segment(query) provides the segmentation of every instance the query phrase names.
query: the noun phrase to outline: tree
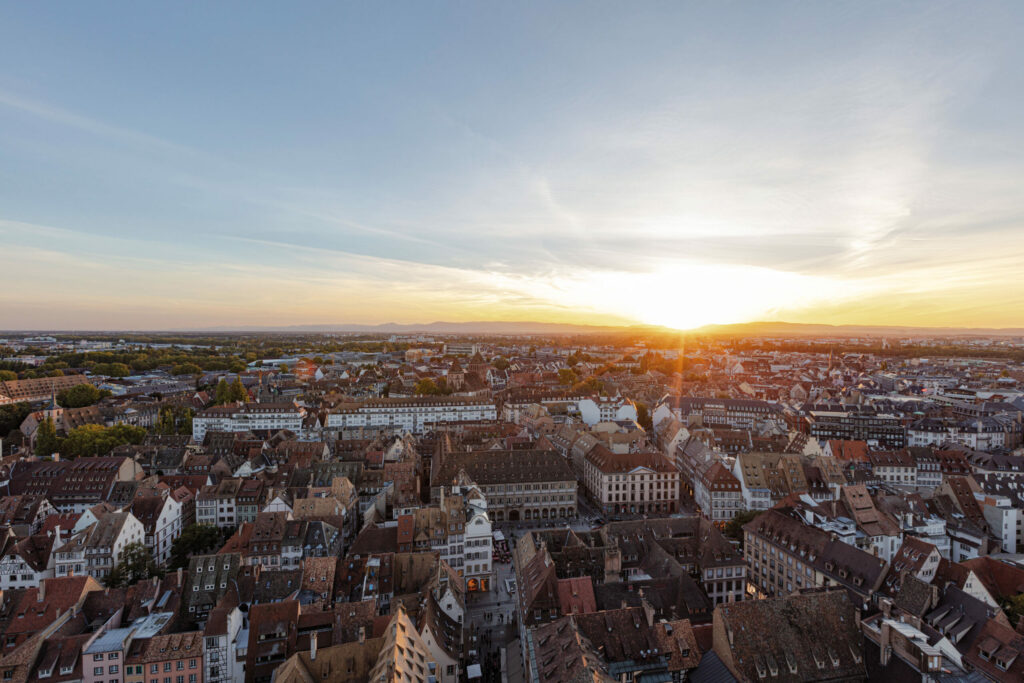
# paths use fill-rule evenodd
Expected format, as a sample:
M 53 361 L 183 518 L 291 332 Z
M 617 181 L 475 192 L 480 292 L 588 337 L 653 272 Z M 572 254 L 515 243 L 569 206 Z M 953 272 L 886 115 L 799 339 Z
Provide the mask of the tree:
M 742 544 L 743 540 L 743 526 L 757 518 L 764 511 L 760 510 L 749 510 L 738 513 L 726 525 L 724 532 L 726 536 L 738 541 Z
M 168 566 L 169 570 L 174 570 L 188 566 L 190 557 L 194 554 L 204 554 L 216 552 L 220 549 L 224 541 L 223 534 L 218 527 L 210 525 L 193 524 L 183 529 L 179 537 L 172 542 L 170 559 Z
M 171 374 L 176 376 L 187 375 L 194 376 L 202 373 L 202 368 L 194 363 L 183 363 L 172 366 Z
M 561 385 L 570 386 L 576 382 L 577 376 L 575 372 L 570 368 L 564 368 L 558 370 L 559 381 Z
M 1020 593 L 1015 596 L 1007 598 L 1001 601 L 1001 607 L 1009 620 L 1011 625 L 1017 626 L 1024 615 L 1024 593 Z
M 56 433 L 55 423 L 51 417 L 46 417 L 36 430 L 35 439 L 35 454 L 40 457 L 48 457 L 61 449 L 61 442 Z
M 235 381 L 230 386 L 228 397 L 229 397 L 229 402 L 246 402 L 249 398 L 249 394 L 242 383 L 240 378 L 236 377 Z
M 641 402 L 635 402 L 635 406 L 637 411 L 637 423 L 644 429 L 650 433 L 653 429 L 653 422 L 648 408 L 646 404 Z
M 510 366 L 510 362 L 506 359 L 502 357 L 496 357 L 492 362 L 492 366 L 496 369 L 500 371 L 507 370 Z
M 4 438 L 11 432 L 19 428 L 22 423 L 32 412 L 32 406 L 26 402 L 0 404 L 0 438 Z
M 576 384 L 573 389 L 576 391 L 584 391 L 592 393 L 600 393 L 604 388 L 604 383 L 595 377 L 590 377 L 585 380 Z
M 16 372 L 9 370 L 0 370 L 0 381 L 13 381 L 18 379 L 18 375 Z
M 287 364 L 282 364 L 278 366 L 281 373 L 287 373 L 289 372 L 289 368 Z
M 100 401 L 104 394 L 95 386 L 87 383 L 83 383 L 61 391 L 57 395 L 57 401 L 59 405 L 65 408 L 78 408 L 93 405 Z
M 125 377 L 131 374 L 131 369 L 126 363 L 98 363 L 92 366 L 92 373 L 112 377 Z
M 85 457 L 106 455 L 116 447 L 126 444 L 140 444 L 146 436 L 146 428 L 123 424 L 110 427 L 94 424 L 89 424 L 74 428 L 60 444 L 60 452 L 67 457 Z
M 106 586 L 111 587 L 126 587 L 161 574 L 160 570 L 146 546 L 140 542 L 135 542 L 126 545 L 121 551 L 120 560 L 106 580 Z
M 222 378 L 216 386 L 215 393 L 215 403 L 218 405 L 222 405 L 230 401 L 230 388 L 226 380 Z
M 441 392 L 440 391 L 436 383 L 430 378 L 424 378 L 417 383 L 414 392 L 418 395 L 435 395 Z

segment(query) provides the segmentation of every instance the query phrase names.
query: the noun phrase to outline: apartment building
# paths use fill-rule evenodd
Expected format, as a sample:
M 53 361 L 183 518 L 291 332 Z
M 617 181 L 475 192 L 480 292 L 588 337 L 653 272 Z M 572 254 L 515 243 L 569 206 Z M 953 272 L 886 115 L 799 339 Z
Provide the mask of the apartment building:
M 822 529 L 804 524 L 789 508 L 775 508 L 765 512 L 744 526 L 744 553 L 748 567 L 750 587 L 755 594 L 762 597 L 793 594 L 808 588 L 839 586 L 846 589 L 855 605 L 864 606 L 869 602 L 872 594 L 881 586 L 887 565 L 885 561 L 840 540 Z
M 743 509 L 743 496 L 740 482 L 722 462 L 716 460 L 710 463 L 700 463 L 693 482 L 693 493 L 695 502 L 702 515 L 721 529 Z
M 255 520 L 264 496 L 264 485 L 261 480 L 232 478 L 223 480 L 217 484 L 205 486 L 198 493 L 196 499 L 196 523 L 224 528 L 234 528 L 245 522 L 251 522 Z
M 376 399 L 360 403 L 342 404 L 332 409 L 327 417 L 326 427 L 332 429 L 368 428 L 373 430 L 400 431 L 418 434 L 427 431 L 430 425 L 447 423 L 494 420 L 498 417 L 494 400 L 459 397 L 447 397 L 425 397 Z
M 193 417 L 193 440 L 201 442 L 208 431 L 220 431 L 235 432 L 269 430 L 289 430 L 299 434 L 302 429 L 306 411 L 292 402 L 281 402 L 279 403 L 232 403 L 206 409 Z

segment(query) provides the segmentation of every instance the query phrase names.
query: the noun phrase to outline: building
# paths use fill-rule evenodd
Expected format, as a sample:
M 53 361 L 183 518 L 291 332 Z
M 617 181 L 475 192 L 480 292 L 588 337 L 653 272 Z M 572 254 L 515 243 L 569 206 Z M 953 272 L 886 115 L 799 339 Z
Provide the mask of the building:
M 332 429 L 352 429 L 365 428 L 373 430 L 400 431 L 419 434 L 428 431 L 430 425 L 447 423 L 496 420 L 497 410 L 494 400 L 459 397 L 426 397 L 375 399 L 361 403 L 343 404 L 332 409 L 327 417 L 326 427 Z
M 61 512 L 84 512 L 98 502 L 108 500 L 117 482 L 134 482 L 142 473 L 142 467 L 131 458 L 122 456 L 81 457 L 70 461 L 20 460 L 13 465 L 9 481 L 9 492 L 15 495 L 25 494 L 45 497 Z
M 170 493 L 168 489 L 162 489 L 155 495 L 137 496 L 131 506 L 131 513 L 143 524 L 145 531 L 145 542 L 153 558 L 160 565 L 164 565 L 169 559 L 173 542 L 182 532 L 182 505 Z
M 856 610 L 845 591 L 829 591 L 719 605 L 715 610 L 713 628 L 713 651 L 737 680 L 747 682 L 768 680 L 789 683 L 811 681 L 846 681 L 865 680 L 867 676 L 862 640 Z
M 570 518 L 577 516 L 577 480 L 568 462 L 554 451 L 531 450 L 495 451 L 447 453 L 441 460 L 435 459 L 431 480 L 431 501 L 439 503 L 441 486 L 464 483 L 474 483 L 486 498 L 489 516 L 492 522 Z M 463 471 L 468 482 L 459 475 Z
M 832 440 L 851 440 L 864 441 L 871 445 L 892 449 L 898 449 L 906 446 L 906 430 L 900 417 L 896 415 L 879 413 L 873 410 L 849 411 L 812 410 L 804 417 L 803 430 L 821 442 Z
M 900 486 L 917 487 L 917 465 L 908 448 L 888 451 L 873 451 L 868 454 L 873 473 L 879 481 L 886 483 Z
M 215 526 L 222 528 L 234 528 L 243 523 L 254 521 L 261 506 L 264 492 L 264 485 L 261 480 L 231 478 L 221 480 L 218 484 L 205 486 L 199 492 L 196 498 L 196 523 Z
M 721 461 L 715 460 L 708 464 L 697 468 L 693 483 L 693 496 L 701 514 L 717 526 L 723 527 L 745 508 L 740 482 Z
M 580 399 L 577 403 L 577 408 L 583 422 L 590 427 L 600 422 L 608 422 L 622 420 L 636 421 L 638 417 L 636 408 L 632 401 L 621 397 L 596 396 Z
M 779 406 L 765 401 L 750 399 L 722 399 L 702 397 L 677 397 L 664 397 L 652 414 L 653 424 L 660 424 L 663 419 L 674 417 L 678 422 L 687 427 L 696 426 L 719 427 L 751 430 L 767 422 L 784 426 L 784 419 Z
M 279 403 L 232 403 L 206 409 L 193 417 L 193 439 L 200 443 L 209 431 L 239 432 L 265 430 L 289 430 L 297 434 L 302 432 L 305 411 L 294 403 L 283 402 Z
M 887 562 L 840 540 L 825 530 L 804 524 L 793 512 L 792 508 L 775 508 L 765 512 L 744 526 L 744 554 L 747 562 L 750 586 L 757 593 L 764 596 L 785 595 L 811 588 L 839 586 L 848 590 L 855 605 L 867 604 L 884 579 Z
M 178 633 L 158 635 L 148 638 L 131 640 L 125 663 L 126 673 L 124 683 L 151 683 L 155 681 L 170 680 L 175 683 L 204 683 L 204 669 L 203 634 L 197 630 Z
M 583 482 L 591 498 L 606 515 L 619 514 L 673 513 L 678 509 L 679 491 L 679 471 L 659 452 L 616 454 L 601 443 L 589 450 L 584 460 Z
M 72 388 L 81 384 L 93 384 L 84 374 L 68 374 L 63 376 L 16 380 L 10 380 L 0 381 L 0 404 L 12 402 L 41 402 L 49 399 L 62 391 Z

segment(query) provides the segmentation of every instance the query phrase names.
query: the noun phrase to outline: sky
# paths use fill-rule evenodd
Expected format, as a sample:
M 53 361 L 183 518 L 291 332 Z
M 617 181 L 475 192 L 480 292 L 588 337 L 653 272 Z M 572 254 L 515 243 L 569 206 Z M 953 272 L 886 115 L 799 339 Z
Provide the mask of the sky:
M 1024 327 L 1024 3 L 1016 2 L 432 2 L 0 3 L 0 329 L 198 329 L 229 326 L 500 320 L 692 326 L 751 321 L 994 327 Z

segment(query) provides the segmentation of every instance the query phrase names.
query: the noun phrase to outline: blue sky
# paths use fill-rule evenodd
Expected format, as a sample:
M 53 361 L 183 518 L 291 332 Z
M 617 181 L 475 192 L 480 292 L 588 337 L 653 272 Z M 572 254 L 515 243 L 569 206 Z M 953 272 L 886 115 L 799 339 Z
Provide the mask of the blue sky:
M 746 320 L 1024 326 L 1019 266 L 1024 256 L 1023 183 L 1024 6 L 1017 3 L 203 3 L 166 5 L 107 3 L 7 3 L 0 7 L 0 249 L 0 328 L 174 328 L 237 325 L 498 319 L 657 323 L 681 326 Z

